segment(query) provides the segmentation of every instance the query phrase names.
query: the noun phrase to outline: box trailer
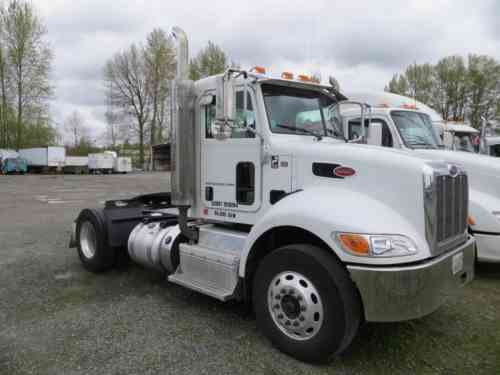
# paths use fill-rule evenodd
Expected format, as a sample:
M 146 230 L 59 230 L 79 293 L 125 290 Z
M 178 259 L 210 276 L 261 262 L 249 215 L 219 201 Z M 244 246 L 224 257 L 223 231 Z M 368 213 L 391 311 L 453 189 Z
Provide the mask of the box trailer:
M 8 149 L 0 149 L 0 163 L 1 161 L 1 160 L 9 158 L 17 158 L 19 157 L 19 153 L 14 150 Z
M 68 156 L 66 159 L 65 164 L 63 170 L 65 174 L 88 174 L 89 170 L 88 166 L 89 162 L 89 160 L 88 156 L 84 157 Z
M 93 174 L 98 173 L 109 174 L 113 172 L 114 162 L 115 158 L 113 154 L 107 153 L 97 153 L 93 154 L 88 154 L 88 165 L 89 173 Z
M 113 172 L 116 173 L 124 174 L 132 172 L 132 159 L 129 157 L 117 157 L 114 159 L 114 163 Z
M 38 172 L 61 171 L 64 166 L 66 155 L 66 151 L 64 147 L 41 147 L 37 148 L 20 149 L 18 154 L 28 162 L 28 171 Z

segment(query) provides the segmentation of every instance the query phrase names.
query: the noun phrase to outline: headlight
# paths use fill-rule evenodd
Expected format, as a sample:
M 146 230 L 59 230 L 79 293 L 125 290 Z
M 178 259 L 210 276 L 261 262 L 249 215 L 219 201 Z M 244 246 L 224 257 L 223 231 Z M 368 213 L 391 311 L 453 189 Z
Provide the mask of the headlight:
M 412 255 L 417 253 L 417 248 L 414 242 L 410 239 L 404 236 L 398 235 L 377 235 L 346 233 L 334 233 L 335 241 L 341 246 L 344 251 L 357 256 L 372 257 L 396 257 Z

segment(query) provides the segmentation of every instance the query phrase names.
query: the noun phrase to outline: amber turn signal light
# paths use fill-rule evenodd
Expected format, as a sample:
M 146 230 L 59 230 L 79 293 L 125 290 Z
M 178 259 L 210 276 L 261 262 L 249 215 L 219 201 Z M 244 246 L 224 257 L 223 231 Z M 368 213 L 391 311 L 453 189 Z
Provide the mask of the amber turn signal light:
M 370 249 L 370 245 L 368 240 L 364 236 L 356 234 L 340 234 L 339 239 L 346 250 L 348 250 L 356 255 L 360 255 L 364 256 L 369 255 Z

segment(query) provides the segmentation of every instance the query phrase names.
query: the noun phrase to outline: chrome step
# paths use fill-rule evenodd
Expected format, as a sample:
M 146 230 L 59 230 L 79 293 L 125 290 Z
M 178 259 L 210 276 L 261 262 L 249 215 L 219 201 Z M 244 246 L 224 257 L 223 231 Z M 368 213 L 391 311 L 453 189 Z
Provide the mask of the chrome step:
M 226 301 L 235 297 L 238 281 L 238 272 L 240 256 L 238 252 L 222 249 L 213 249 L 199 245 L 180 244 L 180 264 L 176 272 L 168 277 L 169 281 L 183 286 L 213 297 L 222 301 Z

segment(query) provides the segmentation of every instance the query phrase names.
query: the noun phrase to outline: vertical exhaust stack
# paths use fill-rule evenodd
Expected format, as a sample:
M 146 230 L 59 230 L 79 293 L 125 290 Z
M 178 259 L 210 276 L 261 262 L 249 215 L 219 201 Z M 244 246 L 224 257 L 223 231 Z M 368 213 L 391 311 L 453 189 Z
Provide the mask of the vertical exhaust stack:
M 177 44 L 177 75 L 171 86 L 171 112 L 172 118 L 171 125 L 171 187 L 172 205 L 179 208 L 179 223 L 182 233 L 192 241 L 197 241 L 197 232 L 187 225 L 187 216 L 188 210 L 195 202 L 196 193 L 195 186 L 195 173 L 196 169 L 195 156 L 195 93 L 194 82 L 188 78 L 189 64 L 188 38 L 186 34 L 180 27 L 173 27 L 172 35 Z

